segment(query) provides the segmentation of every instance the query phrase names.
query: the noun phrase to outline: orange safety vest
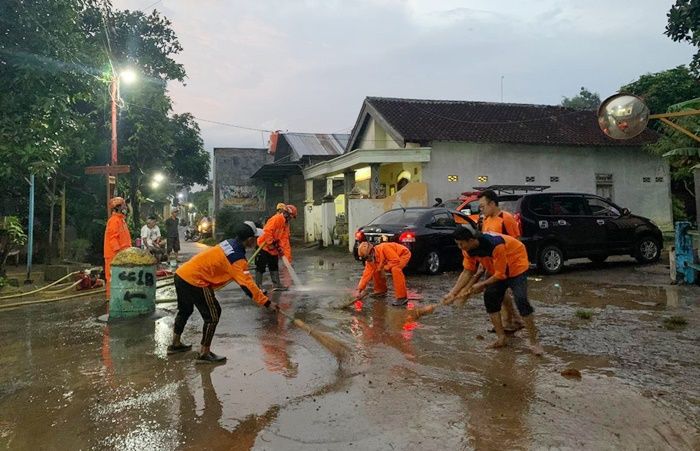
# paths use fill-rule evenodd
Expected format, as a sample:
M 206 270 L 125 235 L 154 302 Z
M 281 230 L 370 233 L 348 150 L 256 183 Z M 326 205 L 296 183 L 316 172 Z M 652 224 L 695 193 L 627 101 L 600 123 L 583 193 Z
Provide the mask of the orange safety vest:
M 516 277 L 528 271 L 529 267 L 529 262 L 526 249 L 523 243 L 516 239 L 509 236 L 495 233 L 484 233 L 479 239 L 479 246 L 471 251 L 462 251 L 463 257 L 463 268 L 472 272 L 476 271 L 477 264 L 481 264 L 489 274 L 501 280 Z
M 123 214 L 114 212 L 107 222 L 104 238 L 104 257 L 107 259 L 111 259 L 120 251 L 131 246 L 131 236 Z
M 411 253 L 408 248 L 400 244 L 391 242 L 387 242 L 376 245 L 373 249 L 374 253 L 374 261 L 366 261 L 364 270 L 358 288 L 361 291 L 367 287 L 375 272 L 383 269 L 388 266 L 390 269 L 394 267 L 404 268 L 409 262 L 411 257 Z
M 482 228 L 482 232 L 491 232 L 510 236 L 514 238 L 518 238 L 521 236 L 521 232 L 517 222 L 512 214 L 502 210 L 497 216 L 484 218 Z
M 176 274 L 185 281 L 191 285 L 204 288 L 204 287 L 219 288 L 233 281 L 239 284 L 245 293 L 258 304 L 263 305 L 267 302 L 268 298 L 255 283 L 248 269 L 248 265 L 245 255 L 245 248 L 235 239 L 229 239 L 205 251 L 198 254 L 177 269 Z

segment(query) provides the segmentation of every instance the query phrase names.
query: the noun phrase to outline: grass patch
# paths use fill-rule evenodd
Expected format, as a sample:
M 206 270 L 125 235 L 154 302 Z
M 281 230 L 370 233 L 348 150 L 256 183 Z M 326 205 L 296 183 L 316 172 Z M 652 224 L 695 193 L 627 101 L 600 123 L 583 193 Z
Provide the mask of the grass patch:
M 687 320 L 680 316 L 672 316 L 663 320 L 664 327 L 669 330 L 676 330 L 682 328 L 688 324 Z
M 576 317 L 580 319 L 586 320 L 590 320 L 593 316 L 593 312 L 589 310 L 577 310 L 575 313 Z

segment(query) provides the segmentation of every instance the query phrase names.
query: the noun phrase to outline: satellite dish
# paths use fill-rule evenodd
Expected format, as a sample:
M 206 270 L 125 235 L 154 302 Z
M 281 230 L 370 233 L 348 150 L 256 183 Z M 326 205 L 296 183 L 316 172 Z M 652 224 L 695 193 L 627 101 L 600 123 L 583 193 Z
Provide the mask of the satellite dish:
M 628 94 L 616 94 L 609 97 L 602 102 L 597 113 L 599 126 L 603 133 L 612 138 L 620 140 L 630 139 L 642 133 L 645 129 L 649 120 L 650 113 L 649 109 L 642 99 L 636 96 Z

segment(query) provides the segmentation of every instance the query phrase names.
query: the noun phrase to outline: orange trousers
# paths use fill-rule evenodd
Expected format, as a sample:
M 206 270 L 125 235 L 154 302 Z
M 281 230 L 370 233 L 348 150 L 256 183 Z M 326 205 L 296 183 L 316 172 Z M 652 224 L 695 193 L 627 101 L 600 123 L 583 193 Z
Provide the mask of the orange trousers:
M 391 270 L 396 299 L 407 298 L 407 291 L 406 282 L 402 267 L 395 266 Z M 374 292 L 379 293 L 385 293 L 388 289 L 386 279 L 386 275 L 384 270 L 377 270 L 373 276 Z
M 109 257 L 111 258 L 105 258 L 105 266 L 104 264 L 105 277 L 106 299 L 109 300 L 110 298 L 110 291 L 111 269 L 111 262 L 113 258 L 114 257 Z

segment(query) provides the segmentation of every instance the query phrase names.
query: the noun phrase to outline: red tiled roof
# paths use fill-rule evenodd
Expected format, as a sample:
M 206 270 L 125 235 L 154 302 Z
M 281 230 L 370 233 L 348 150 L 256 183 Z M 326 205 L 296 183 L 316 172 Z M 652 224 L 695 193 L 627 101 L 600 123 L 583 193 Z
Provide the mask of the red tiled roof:
M 461 101 L 405 99 L 396 98 L 366 97 L 366 103 L 377 111 L 383 118 L 405 141 L 426 144 L 432 141 L 458 141 L 465 142 L 589 146 L 638 146 L 655 142 L 658 138 L 657 133 L 648 128 L 640 135 L 630 140 L 613 140 L 602 133 L 598 126 L 596 112 L 576 110 L 560 106 Z

